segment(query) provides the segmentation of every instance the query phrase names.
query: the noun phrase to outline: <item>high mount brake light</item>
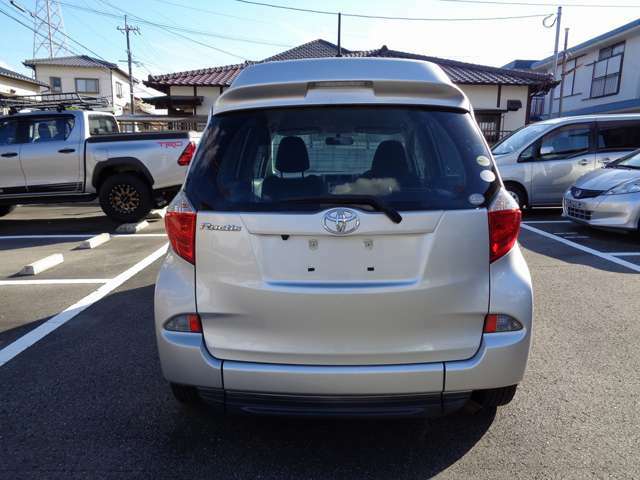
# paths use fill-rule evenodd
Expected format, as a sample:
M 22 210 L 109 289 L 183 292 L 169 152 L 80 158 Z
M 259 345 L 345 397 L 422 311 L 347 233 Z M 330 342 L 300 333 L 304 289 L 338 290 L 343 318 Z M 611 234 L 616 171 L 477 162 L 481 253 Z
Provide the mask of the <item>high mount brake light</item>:
M 494 262 L 509 252 L 516 243 L 520 228 L 521 218 L 521 212 L 517 204 L 508 192 L 501 188 L 488 210 L 489 233 L 490 249 L 490 263 Z
M 174 199 L 167 209 L 165 216 L 165 227 L 172 247 L 175 253 L 190 263 L 195 264 L 195 241 L 196 221 L 197 213 L 185 195 L 181 190 Z
M 178 159 L 177 163 L 181 166 L 185 166 L 189 165 L 192 159 L 195 152 L 196 148 L 195 142 L 190 141 L 185 148 Z

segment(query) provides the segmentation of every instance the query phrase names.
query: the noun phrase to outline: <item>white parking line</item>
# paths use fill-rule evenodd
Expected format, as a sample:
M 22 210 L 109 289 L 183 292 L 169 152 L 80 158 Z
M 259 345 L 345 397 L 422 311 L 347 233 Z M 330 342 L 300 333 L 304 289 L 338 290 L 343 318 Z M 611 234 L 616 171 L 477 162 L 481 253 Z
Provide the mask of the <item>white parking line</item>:
M 605 252 L 607 253 L 614 256 L 640 256 L 640 252 Z
M 33 239 L 53 239 L 58 238 L 67 239 L 86 239 L 100 234 L 98 233 L 90 233 L 88 234 L 52 234 L 30 235 L 0 235 L 0 240 L 10 240 Z M 110 238 L 132 238 L 147 237 L 151 238 L 156 237 L 166 237 L 166 233 L 160 233 L 158 234 L 112 234 Z
M 110 279 L 45 279 L 41 280 L 0 280 L 0 286 L 19 285 L 59 285 L 70 284 L 68 285 L 77 284 L 102 284 L 106 283 L 110 281 Z
M 127 270 L 120 274 L 74 304 L 70 306 L 60 313 L 51 318 L 39 326 L 0 350 L 0 367 L 8 362 L 16 356 L 76 316 L 89 307 L 103 298 L 118 287 L 161 257 L 167 252 L 168 244 L 166 244 Z
M 585 246 L 553 234 L 544 231 L 529 225 L 521 225 L 522 228 L 537 234 L 564 244 L 574 248 L 627 268 L 633 271 L 640 273 L 640 265 L 635 264 L 619 258 L 609 253 L 599 251 Z
M 572 223 L 571 221 L 567 220 L 537 220 L 533 221 L 525 221 L 522 223 L 527 224 L 561 224 Z

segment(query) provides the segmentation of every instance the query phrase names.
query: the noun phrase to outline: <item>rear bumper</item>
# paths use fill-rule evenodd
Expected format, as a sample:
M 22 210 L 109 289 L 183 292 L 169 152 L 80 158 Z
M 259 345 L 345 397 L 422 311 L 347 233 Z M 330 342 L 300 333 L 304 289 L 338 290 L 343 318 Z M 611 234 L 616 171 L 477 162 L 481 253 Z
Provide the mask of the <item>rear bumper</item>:
M 198 387 L 203 397 L 230 410 L 252 413 L 302 415 L 380 415 L 384 416 L 441 415 L 462 407 L 472 390 L 496 388 L 519 383 L 524 375 L 529 348 L 529 331 L 485 335 L 476 356 L 464 361 L 403 365 L 369 366 L 313 366 L 264 364 L 244 362 L 220 361 L 209 354 L 200 335 L 196 334 L 163 331 L 158 337 L 160 357 L 164 375 L 171 382 Z

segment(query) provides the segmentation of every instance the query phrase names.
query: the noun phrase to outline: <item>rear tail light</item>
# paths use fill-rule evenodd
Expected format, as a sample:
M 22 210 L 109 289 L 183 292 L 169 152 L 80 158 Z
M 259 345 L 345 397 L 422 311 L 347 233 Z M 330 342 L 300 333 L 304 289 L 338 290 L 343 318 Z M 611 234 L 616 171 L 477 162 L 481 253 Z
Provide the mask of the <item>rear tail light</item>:
M 196 148 L 195 142 L 190 141 L 185 148 L 178 159 L 178 165 L 182 166 L 186 166 L 190 163 L 195 152 Z
M 202 333 L 202 326 L 200 318 L 198 314 L 192 313 L 190 314 L 180 315 L 173 317 L 165 323 L 164 328 L 167 330 L 172 331 L 194 333 Z
M 483 332 L 486 333 L 495 333 L 521 330 L 524 326 L 517 320 L 510 316 L 502 314 L 486 314 Z
M 519 232 L 521 219 L 521 212 L 518 205 L 508 192 L 501 188 L 488 210 L 489 233 L 490 247 L 490 262 L 492 263 L 502 257 L 510 251 L 516 243 Z
M 165 227 L 172 247 L 175 253 L 190 263 L 195 264 L 195 242 L 196 220 L 197 213 L 185 195 L 181 190 L 168 207 L 165 216 Z

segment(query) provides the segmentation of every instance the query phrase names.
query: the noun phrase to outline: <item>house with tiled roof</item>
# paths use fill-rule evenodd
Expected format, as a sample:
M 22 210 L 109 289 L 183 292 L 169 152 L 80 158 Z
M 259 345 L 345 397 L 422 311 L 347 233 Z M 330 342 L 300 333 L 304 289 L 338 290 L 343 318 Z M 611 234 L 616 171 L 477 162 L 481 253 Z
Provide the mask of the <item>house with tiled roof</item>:
M 130 92 L 128 74 L 113 63 L 86 55 L 33 59 L 25 60 L 22 64 L 34 70 L 36 79 L 48 86 L 50 93 L 75 92 L 89 96 L 107 97 L 112 105 L 107 109 L 118 116 L 127 110 L 130 100 Z
M 42 89 L 44 89 L 48 86 L 42 82 L 6 68 L 0 67 L 0 96 L 9 97 L 23 95 L 34 95 L 40 93 Z M 0 109 L 0 114 L 6 113 Z
M 456 85 L 468 95 L 474 108 L 477 120 L 490 141 L 495 141 L 501 136 L 526 124 L 529 120 L 529 103 L 532 96 L 548 90 L 553 84 L 550 75 L 514 69 L 498 68 L 394 50 L 384 46 L 373 50 L 350 50 L 343 48 L 339 51 L 343 57 L 385 57 L 424 60 L 438 64 Z M 241 71 L 253 62 L 157 75 L 150 75 L 144 84 L 157 90 L 164 92 L 166 96 L 146 99 L 160 108 L 167 108 L 170 114 L 206 116 L 216 99 L 233 81 Z M 317 39 L 259 61 L 264 62 L 298 59 L 334 57 L 339 55 L 338 46 L 325 40 Z

